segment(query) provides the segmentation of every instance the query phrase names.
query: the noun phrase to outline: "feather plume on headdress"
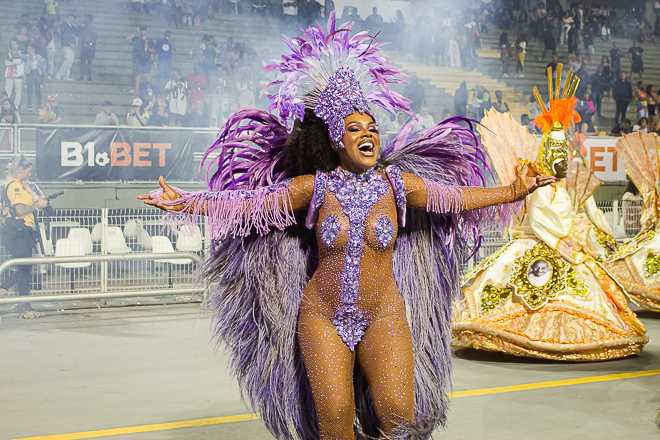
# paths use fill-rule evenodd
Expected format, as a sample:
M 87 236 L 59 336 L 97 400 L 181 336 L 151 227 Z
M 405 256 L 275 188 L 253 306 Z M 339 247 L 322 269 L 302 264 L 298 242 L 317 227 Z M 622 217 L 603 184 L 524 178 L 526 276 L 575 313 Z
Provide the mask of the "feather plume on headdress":
M 581 117 L 575 109 L 577 99 L 573 98 L 581 79 L 573 75 L 573 71 L 569 70 L 564 86 L 562 95 L 561 86 L 562 63 L 557 63 L 556 90 L 553 86 L 553 77 L 552 68 L 548 67 L 547 72 L 549 96 L 549 109 L 547 109 L 536 86 L 533 91 L 542 113 L 534 121 L 543 128 L 544 134 L 539 150 L 539 162 L 547 174 L 555 175 L 554 165 L 568 159 L 567 140 L 564 130 L 573 124 L 581 121 Z
M 355 110 L 363 113 L 369 111 L 369 104 L 376 104 L 394 115 L 397 109 L 413 114 L 409 108 L 410 100 L 389 89 L 388 84 L 404 83 L 402 72 L 386 60 L 379 49 L 384 43 L 379 43 L 364 30 L 351 37 L 352 22 L 337 26 L 334 11 L 328 19 L 327 32 L 318 24 L 305 30 L 300 38 L 283 37 L 291 52 L 282 55 L 282 59 L 265 67 L 264 71 L 278 71 L 277 79 L 265 88 L 262 94 L 272 87 L 279 85 L 279 92 L 268 96 L 271 102 L 268 111 L 279 117 L 281 123 L 291 130 L 294 119 L 303 119 L 305 108 L 309 108 L 329 125 L 332 140 L 337 143 L 344 133 L 343 119 Z

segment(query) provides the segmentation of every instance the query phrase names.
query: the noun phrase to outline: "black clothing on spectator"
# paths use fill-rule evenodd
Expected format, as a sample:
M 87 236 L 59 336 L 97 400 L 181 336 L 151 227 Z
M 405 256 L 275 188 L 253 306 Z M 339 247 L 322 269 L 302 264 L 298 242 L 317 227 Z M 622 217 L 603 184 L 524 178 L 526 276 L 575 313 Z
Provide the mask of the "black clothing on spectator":
M 60 30 L 60 40 L 62 47 L 70 46 L 76 42 L 76 38 L 78 35 L 78 31 L 77 27 L 68 24 L 65 20 L 61 25 Z
M 620 64 L 622 56 L 623 56 L 621 50 L 617 48 L 616 49 L 612 48 L 611 50 L 610 48 L 610 53 L 612 69 L 618 79 L 621 69 L 621 64 Z
M 623 129 L 620 123 L 618 123 L 612 128 L 611 133 L 615 135 L 629 134 L 632 132 L 632 128 L 630 126 L 626 129 Z
M 571 53 L 576 53 L 578 49 L 579 38 L 578 37 L 578 33 L 577 29 L 573 28 L 571 28 L 568 33 L 568 42 L 567 40 L 568 48 L 568 52 Z
M 628 51 L 631 55 L 631 62 L 632 60 L 631 68 L 631 72 L 636 73 L 643 72 L 644 70 L 642 55 L 643 51 L 642 47 L 636 47 L 632 46 Z
M 612 88 L 612 95 L 615 100 L 625 100 L 629 101 L 632 100 L 633 94 L 632 86 L 629 81 L 622 81 L 619 79 L 613 83 Z
M 463 82 L 455 92 L 454 100 L 455 114 L 457 116 L 467 116 L 467 107 L 469 96 L 465 82 Z

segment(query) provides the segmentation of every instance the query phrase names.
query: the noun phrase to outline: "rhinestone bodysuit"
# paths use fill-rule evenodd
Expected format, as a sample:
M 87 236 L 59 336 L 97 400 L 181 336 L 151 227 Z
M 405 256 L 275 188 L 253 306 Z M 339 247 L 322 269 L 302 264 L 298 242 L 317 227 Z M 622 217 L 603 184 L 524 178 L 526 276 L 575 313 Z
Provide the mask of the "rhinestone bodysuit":
M 364 244 L 363 239 L 365 231 L 366 220 L 372 208 L 387 192 L 389 183 L 380 175 L 376 173 L 373 168 L 362 174 L 353 174 L 339 168 L 329 174 L 327 185 L 327 190 L 334 195 L 341 205 L 343 214 L 349 219 L 349 237 L 345 255 L 345 264 L 341 273 L 340 307 L 336 311 L 332 322 L 336 327 L 339 335 L 349 348 L 353 350 L 362 337 L 369 322 L 368 316 L 359 308 L 357 303 L 360 296 L 360 288 L 361 264 Z M 393 236 L 393 228 L 390 220 L 383 216 L 379 224 L 389 224 L 389 232 L 379 234 L 379 241 L 386 246 Z M 326 244 L 330 244 L 325 240 L 327 235 L 323 229 L 326 222 L 330 223 L 328 231 L 336 230 L 337 221 L 335 215 L 327 218 L 322 225 L 322 235 Z M 389 235 L 389 240 L 385 241 L 382 237 Z M 381 226 L 382 231 L 388 226 Z

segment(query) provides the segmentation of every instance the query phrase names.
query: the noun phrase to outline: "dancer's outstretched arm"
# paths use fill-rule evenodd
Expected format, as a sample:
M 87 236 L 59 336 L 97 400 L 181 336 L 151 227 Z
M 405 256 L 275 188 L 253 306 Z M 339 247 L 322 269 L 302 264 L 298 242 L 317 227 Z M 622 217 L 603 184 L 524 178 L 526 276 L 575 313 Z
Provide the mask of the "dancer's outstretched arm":
M 519 201 L 540 187 L 554 183 L 558 180 L 553 176 L 541 176 L 532 171 L 528 166 L 524 166 L 520 171 L 515 181 L 510 185 L 490 188 L 478 187 L 466 187 L 452 186 L 430 181 L 408 173 L 402 173 L 402 178 L 405 186 L 407 198 L 406 203 L 410 208 L 424 209 L 428 211 L 437 213 L 460 212 Z
M 145 203 L 169 212 L 182 212 L 190 216 L 204 215 L 208 216 L 214 238 L 221 238 L 230 233 L 237 235 L 247 235 L 254 226 L 259 233 L 265 233 L 273 226 L 281 229 L 295 223 L 294 212 L 308 207 L 313 194 L 315 176 L 311 175 L 302 175 L 281 183 L 251 190 L 206 191 L 188 192 L 167 185 L 161 175 L 159 181 L 161 189 L 137 197 Z

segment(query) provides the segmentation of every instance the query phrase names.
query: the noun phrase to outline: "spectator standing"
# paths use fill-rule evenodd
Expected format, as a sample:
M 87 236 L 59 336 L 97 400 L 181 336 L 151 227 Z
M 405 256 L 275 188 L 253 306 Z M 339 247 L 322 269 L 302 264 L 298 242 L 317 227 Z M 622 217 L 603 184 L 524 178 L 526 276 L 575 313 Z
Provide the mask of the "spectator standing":
M 601 62 L 600 67 L 601 65 L 603 70 L 603 74 L 607 79 L 605 86 L 604 91 L 608 96 L 610 102 L 614 102 L 611 96 L 612 71 L 612 67 L 608 56 L 601 56 Z
M 425 101 L 425 92 L 423 87 L 419 84 L 419 80 L 417 74 L 412 72 L 409 82 L 406 86 L 404 90 L 404 96 L 411 100 L 410 106 L 411 110 L 415 113 L 419 113 L 420 110 Z
M 481 46 L 481 40 L 480 33 L 476 24 L 474 21 L 474 14 L 468 14 L 468 22 L 465 24 L 467 43 L 465 55 L 466 60 L 466 67 L 470 70 L 476 70 L 478 65 L 478 51 Z
M 211 108 L 211 114 L 210 125 L 214 127 L 220 127 L 224 122 L 222 119 L 222 111 L 226 104 L 226 87 L 225 72 L 222 65 L 218 64 L 210 80 L 209 88 L 210 92 Z
M 562 27 L 560 33 L 560 44 L 563 45 L 567 44 L 568 34 L 571 28 L 571 24 L 573 23 L 573 18 L 570 14 L 570 11 L 565 11 L 564 16 L 562 19 Z
M 634 92 L 635 97 L 637 102 L 636 109 L 636 121 L 643 117 L 648 118 L 648 108 L 647 95 L 645 90 L 644 81 L 638 81 L 637 88 Z
M 636 40 L 634 40 L 633 45 L 628 52 L 629 60 L 631 63 L 631 80 L 635 79 L 634 78 L 634 74 L 637 73 L 638 75 L 638 79 L 642 81 L 642 76 L 644 71 L 643 58 L 643 48 L 639 47 L 639 42 Z
M 51 80 L 54 75 L 54 65 L 55 43 L 55 32 L 53 27 L 50 23 L 46 22 L 44 25 L 43 30 L 44 37 L 46 38 L 46 67 L 47 79 Z
M 81 70 L 79 79 L 77 80 L 82 81 L 86 78 L 87 81 L 91 81 L 92 75 L 92 63 L 95 56 L 96 44 L 98 37 L 98 33 L 96 27 L 92 24 L 93 18 L 91 14 L 86 14 L 84 20 L 85 24 L 80 33 L 80 48 L 79 46 L 81 61 Z
M 139 98 L 134 98 L 131 109 L 127 115 L 126 120 L 126 125 L 129 126 L 140 127 L 148 125 L 150 117 L 149 111 L 154 103 L 150 102 L 144 109 L 142 109 L 143 101 Z
M 621 70 L 621 59 L 623 55 L 621 51 L 618 47 L 616 41 L 614 41 L 610 50 L 611 66 L 612 66 L 613 76 L 617 80 L 619 78 Z
M 25 63 L 24 65 L 25 56 L 20 53 L 18 43 L 13 39 L 10 44 L 11 49 L 6 58 L 5 59 L 5 80 L 5 91 L 9 99 L 14 92 L 14 104 L 17 109 L 20 108 L 22 93 L 23 83 L 25 72 Z
M 496 98 L 496 100 L 492 105 L 492 106 L 497 112 L 502 113 L 509 112 L 510 110 L 507 102 L 503 102 L 503 95 L 501 90 L 496 90 L 495 94 Z
M 373 35 L 382 29 L 383 23 L 383 18 L 379 15 L 376 6 L 372 10 L 372 15 L 368 16 L 365 20 L 365 24 L 367 29 Z
M 201 66 L 205 76 L 209 76 L 212 74 L 215 67 L 217 57 L 220 52 L 215 43 L 213 35 L 206 35 L 203 37 L 203 41 L 200 47 L 201 51 Z
M 612 94 L 616 104 L 615 123 L 616 125 L 621 119 L 621 121 L 626 119 L 626 114 L 628 106 L 633 97 L 633 92 L 631 84 L 627 81 L 625 72 L 621 72 L 619 78 L 612 86 Z
M 467 82 L 463 81 L 455 92 L 454 99 L 454 107 L 456 116 L 460 116 L 467 117 L 467 106 L 469 98 L 469 94 L 466 83 Z
M 9 168 L 8 178 L 3 189 L 5 195 L 2 199 L 3 215 L 2 233 L 1 234 L 2 242 L 13 258 L 28 258 L 32 256 L 32 251 L 36 244 L 36 230 L 34 212 L 46 207 L 48 203 L 44 198 L 39 196 L 30 189 L 28 182 L 31 175 L 33 164 L 21 154 L 14 158 Z M 0 285 L 0 294 L 4 294 L 8 288 L 17 285 L 19 296 L 28 296 L 30 292 L 30 284 L 32 269 L 32 265 L 20 265 L 17 270 Z M 35 312 L 28 303 L 22 303 L 15 309 L 21 318 L 38 318 L 45 315 L 41 312 Z
M 47 99 L 47 103 L 46 107 L 40 110 L 39 113 L 40 122 L 44 124 L 61 124 L 62 122 L 64 113 L 62 108 L 58 105 L 57 98 L 53 95 L 49 95 Z
M 517 38 L 515 43 L 516 55 L 516 72 L 518 77 L 523 78 L 524 76 L 524 66 L 526 51 L 527 43 L 527 39 L 524 33 L 520 33 Z
M 153 41 L 148 36 L 147 26 L 141 26 L 132 34 L 126 38 L 127 42 L 132 45 L 132 54 L 133 74 L 135 77 L 135 86 L 131 93 L 138 90 L 141 82 L 142 75 L 146 73 L 151 73 L 152 63 L 152 54 L 156 52 L 155 45 Z
M 658 96 L 656 93 L 653 85 L 647 85 L 646 90 L 647 95 L 648 111 L 649 115 L 648 120 L 648 126 L 651 128 L 655 126 L 655 117 L 658 113 Z
M 587 72 L 585 63 L 582 63 L 579 69 L 574 73 L 575 77 L 579 78 L 580 80 L 575 96 L 580 97 L 587 91 L 589 82 L 588 83 L 589 75 Z
M 424 130 L 429 128 L 435 125 L 434 118 L 428 113 L 428 109 L 426 106 L 422 106 L 419 113 L 416 115 L 417 121 L 414 126 L 415 131 Z
M 508 72 L 511 58 L 513 57 L 513 51 L 506 32 L 503 32 L 500 37 L 499 43 L 500 51 L 500 58 L 502 63 L 503 73 L 503 78 L 509 78 Z
M 545 26 L 543 33 L 544 50 L 540 61 L 545 59 L 545 55 L 549 50 L 552 54 L 556 54 L 556 40 L 553 33 L 553 26 L 549 24 Z
M 29 38 L 28 29 L 24 24 L 17 34 L 13 36 L 13 40 L 17 41 L 19 47 L 19 51 L 23 54 L 27 54 L 27 47 L 29 42 Z
M 43 77 L 45 70 L 45 60 L 41 55 L 37 54 L 34 46 L 31 43 L 28 47 L 28 52 L 25 58 L 25 76 L 27 84 L 27 96 L 28 112 L 32 112 L 32 98 L 33 90 L 36 94 L 37 108 L 41 108 L 41 88 Z
M 597 117 L 602 118 L 601 109 L 602 100 L 604 95 L 605 89 L 609 88 L 609 78 L 604 74 L 602 65 L 599 65 L 596 72 L 588 79 L 591 85 L 592 97 L 595 107 Z
M 252 69 L 246 66 L 239 69 L 236 74 L 236 84 L 237 100 L 240 108 L 255 108 L 255 86 L 254 86 Z
M 70 76 L 71 72 L 71 68 L 74 62 L 75 54 L 76 40 L 78 36 L 78 29 L 75 21 L 76 17 L 73 13 L 69 13 L 66 20 L 60 25 L 60 40 L 63 51 L 63 61 L 56 76 L 55 75 L 56 80 L 64 79 L 65 80 L 73 80 Z
M 164 34 L 164 37 L 156 41 L 155 46 L 157 51 L 158 75 L 158 79 L 157 84 L 159 89 L 162 89 L 171 76 L 172 66 L 172 54 L 177 49 L 171 37 L 171 33 L 168 29 Z
M 296 25 L 298 12 L 298 0 L 284 0 L 283 5 L 283 23 L 288 26 L 294 27 Z
M 627 175 L 627 184 L 626 191 L 623 196 L 621 205 L 622 207 L 624 228 L 627 236 L 632 237 L 636 235 L 640 230 L 641 227 L 640 222 L 643 203 L 643 200 L 638 189 Z
M 591 28 L 587 28 L 584 32 L 583 36 L 585 51 L 587 58 L 587 64 L 591 64 L 591 55 L 595 54 L 594 43 L 594 36 L 593 32 Z
M 170 120 L 170 126 L 182 126 L 182 117 L 186 115 L 188 108 L 188 97 L 189 91 L 186 85 L 182 80 L 182 75 L 181 71 L 174 71 L 174 79 L 170 80 L 165 86 L 163 92 L 168 101 Z
M 550 68 L 553 70 L 551 70 L 553 78 L 556 77 L 557 65 L 558 67 L 559 60 L 557 54 L 553 54 L 552 57 L 552 61 L 546 65 L 546 69 L 545 72 L 547 77 L 547 69 Z
M 115 126 L 119 126 L 119 121 L 117 116 L 112 112 L 112 105 L 110 101 L 105 101 L 102 105 L 103 111 L 97 114 L 93 125 L 107 126 L 111 125 Z
M 13 124 L 21 124 L 21 117 L 10 99 L 4 99 L 2 102 L 2 107 L 0 113 L 0 123 Z
M 35 49 L 37 54 L 41 55 L 45 60 L 47 55 L 46 51 L 46 47 L 47 43 L 46 38 L 43 34 L 38 26 L 33 26 L 32 32 L 30 34 L 29 39 L 29 43 L 33 45 Z
M 536 134 L 535 128 L 532 126 L 529 115 L 527 114 L 523 114 L 521 115 L 521 119 L 520 121 L 522 126 L 525 127 L 530 134 Z
M 51 28 L 54 26 L 55 21 L 59 20 L 58 16 L 59 14 L 57 7 L 57 0 L 45 0 L 44 8 L 43 12 L 43 16 L 46 21 Z
M 572 54 L 576 54 L 578 50 L 579 44 L 579 35 L 576 23 L 571 23 L 571 28 L 568 33 L 568 38 L 567 42 L 568 48 L 568 52 L 569 56 Z
M 325 0 L 324 5 L 324 16 L 325 18 L 329 18 L 331 13 L 335 11 L 335 5 L 333 0 Z

